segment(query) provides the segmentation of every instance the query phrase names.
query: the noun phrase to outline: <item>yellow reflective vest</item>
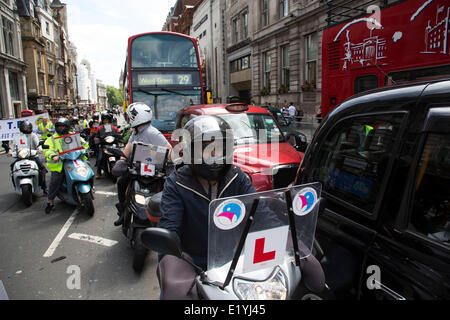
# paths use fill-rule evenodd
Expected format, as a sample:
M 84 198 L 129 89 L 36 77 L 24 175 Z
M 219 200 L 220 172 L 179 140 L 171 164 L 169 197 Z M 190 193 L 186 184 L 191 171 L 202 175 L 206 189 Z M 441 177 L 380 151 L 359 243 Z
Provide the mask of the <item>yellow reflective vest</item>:
M 62 147 L 59 141 L 54 139 L 62 136 L 56 133 L 45 140 L 44 144 L 50 147 L 48 149 L 44 149 L 44 153 L 46 160 L 46 164 L 50 171 L 61 172 L 63 168 L 63 161 L 59 158 L 58 161 L 54 161 L 52 158 L 59 155 L 62 151 Z M 81 137 L 81 142 L 86 150 L 89 148 L 89 144 Z M 83 155 L 83 160 L 87 160 L 86 155 Z
M 44 126 L 43 122 L 40 123 L 38 127 L 39 132 L 41 135 L 41 139 L 46 139 L 53 134 L 54 128 L 54 127 L 53 123 L 49 121 L 47 124 L 47 125 Z

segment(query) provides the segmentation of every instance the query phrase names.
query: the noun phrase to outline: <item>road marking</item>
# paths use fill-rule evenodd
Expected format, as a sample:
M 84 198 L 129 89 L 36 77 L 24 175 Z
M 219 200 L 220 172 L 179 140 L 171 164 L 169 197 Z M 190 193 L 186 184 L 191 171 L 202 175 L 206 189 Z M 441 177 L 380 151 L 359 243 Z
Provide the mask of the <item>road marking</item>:
M 98 191 L 95 191 L 95 194 L 97 194 L 109 196 L 115 196 L 119 194 L 116 192 L 99 191 Z
M 50 246 L 44 254 L 43 257 L 51 257 L 54 253 L 56 249 L 59 245 L 63 238 L 66 233 L 75 219 L 78 213 L 78 210 L 75 210 L 60 231 Z
M 0 280 L 0 300 L 9 300 L 9 298 L 7 294 L 6 289 L 4 287 L 2 280 Z
M 105 246 L 110 247 L 118 243 L 118 241 L 111 240 L 100 237 L 77 233 L 74 233 L 68 236 L 68 237 L 72 239 L 74 239 L 91 242 Z

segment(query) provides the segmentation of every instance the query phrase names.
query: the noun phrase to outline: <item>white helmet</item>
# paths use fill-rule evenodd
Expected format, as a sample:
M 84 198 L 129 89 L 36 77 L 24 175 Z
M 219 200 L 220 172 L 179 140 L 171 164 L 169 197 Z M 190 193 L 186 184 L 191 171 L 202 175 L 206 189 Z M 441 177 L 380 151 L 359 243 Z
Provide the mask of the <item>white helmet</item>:
M 150 107 L 144 103 L 140 102 L 135 102 L 137 103 L 132 103 L 127 109 L 127 115 L 130 120 L 130 124 L 132 128 L 135 128 L 141 125 L 149 123 L 152 121 L 153 113 Z

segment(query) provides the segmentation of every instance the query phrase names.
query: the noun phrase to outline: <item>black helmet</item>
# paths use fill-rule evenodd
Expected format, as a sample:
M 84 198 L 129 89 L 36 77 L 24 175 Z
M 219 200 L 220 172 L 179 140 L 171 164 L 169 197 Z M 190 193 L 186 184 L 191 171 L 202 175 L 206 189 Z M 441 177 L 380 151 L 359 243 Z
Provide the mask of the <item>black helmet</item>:
M 20 121 L 19 128 L 20 132 L 26 134 L 31 134 L 33 129 L 32 123 L 30 121 L 26 120 L 21 122 Z
M 207 180 L 217 181 L 222 176 L 226 174 L 230 168 L 233 161 L 234 145 L 234 140 L 231 128 L 228 123 L 219 117 L 210 115 L 197 117 L 187 122 L 184 128 L 190 136 L 186 141 L 183 136 L 183 153 L 187 151 L 187 156 L 189 156 L 190 166 L 195 174 Z M 215 143 L 208 151 L 206 143 Z M 214 149 L 214 155 L 211 153 Z
M 71 127 L 71 123 L 69 119 L 65 118 L 59 118 L 54 125 L 55 127 L 55 131 L 60 135 L 64 135 L 68 134 Z
M 95 113 L 92 118 L 94 120 L 99 120 L 99 116 L 98 113 Z
M 112 115 L 107 112 L 108 111 L 103 111 L 101 114 L 101 122 L 105 121 L 103 120 L 108 120 L 110 124 L 112 121 Z

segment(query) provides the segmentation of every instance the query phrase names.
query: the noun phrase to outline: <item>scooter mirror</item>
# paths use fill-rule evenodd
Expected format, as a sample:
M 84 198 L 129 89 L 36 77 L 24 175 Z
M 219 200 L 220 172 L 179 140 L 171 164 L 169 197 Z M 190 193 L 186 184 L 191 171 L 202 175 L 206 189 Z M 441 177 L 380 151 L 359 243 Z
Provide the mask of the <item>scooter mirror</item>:
M 141 240 L 144 245 L 149 249 L 165 255 L 172 255 L 182 259 L 182 252 L 176 237 L 174 233 L 166 229 L 160 228 L 148 228 L 141 234 Z

